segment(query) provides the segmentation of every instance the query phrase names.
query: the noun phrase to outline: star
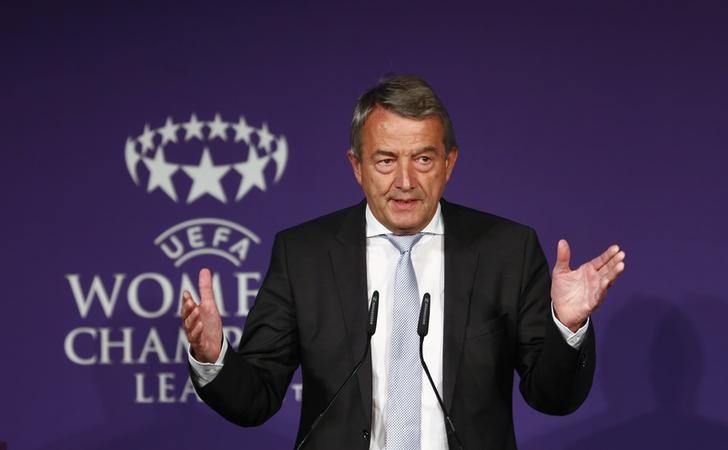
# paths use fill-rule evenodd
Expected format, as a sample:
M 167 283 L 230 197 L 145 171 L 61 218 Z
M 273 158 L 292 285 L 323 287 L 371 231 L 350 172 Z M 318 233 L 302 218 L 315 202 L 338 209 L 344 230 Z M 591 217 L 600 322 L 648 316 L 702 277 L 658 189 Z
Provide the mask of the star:
M 163 148 L 160 146 L 156 151 L 154 158 L 144 158 L 143 162 L 149 170 L 149 176 L 147 192 L 151 192 L 158 188 L 165 192 L 170 198 L 176 202 L 178 201 L 176 192 L 171 177 L 179 169 L 178 165 L 169 163 L 165 160 Z
M 207 123 L 210 129 L 210 133 L 207 140 L 211 140 L 216 137 L 220 137 L 223 141 L 227 140 L 226 130 L 229 126 L 227 122 L 222 121 L 219 113 L 217 113 L 213 121 Z
M 168 142 L 172 142 L 177 143 L 177 131 L 181 126 L 174 124 L 171 117 L 168 117 L 164 126 L 164 127 L 156 129 L 158 133 L 159 132 L 162 138 L 162 146 Z
M 188 141 L 195 137 L 202 141 L 204 138 L 202 133 L 202 129 L 203 123 L 198 121 L 194 112 L 191 116 L 190 121 L 182 125 L 186 132 L 185 137 L 185 141 Z
M 129 137 L 126 142 L 125 149 L 125 160 L 127 168 L 134 183 L 138 185 L 139 181 L 136 169 L 136 165 L 141 157 L 136 151 L 136 145 L 135 140 Z
M 287 141 L 285 136 L 281 135 L 277 142 L 276 150 L 270 155 L 274 160 L 276 164 L 276 171 L 274 179 L 274 183 L 277 183 L 280 179 L 285 169 L 287 161 L 288 155 L 288 150 Z
M 262 158 L 259 157 L 257 151 L 253 145 L 249 148 L 248 161 L 233 165 L 234 169 L 241 174 L 242 178 L 236 197 L 236 201 L 242 199 L 250 190 L 254 185 L 265 192 L 266 186 L 263 170 L 271 157 L 267 155 Z
M 154 147 L 153 142 L 154 137 L 156 132 L 150 130 L 149 125 L 145 124 L 144 130 L 142 134 L 138 137 L 138 141 L 142 144 L 142 153 L 146 153 L 146 151 L 151 149 Z
M 266 123 L 264 122 L 261 129 L 260 128 L 257 132 L 259 139 L 259 147 L 265 149 L 267 153 L 271 153 L 271 144 L 274 138 L 274 137 L 269 131 Z
M 200 162 L 197 166 L 183 166 L 183 170 L 192 178 L 193 182 L 187 200 L 188 204 L 193 202 L 205 194 L 209 194 L 223 203 L 227 203 L 226 195 L 221 184 L 221 179 L 230 169 L 230 165 L 218 166 L 214 166 L 209 149 L 205 146 Z
M 234 142 L 238 142 L 243 141 L 247 144 L 250 144 L 250 137 L 254 129 L 248 125 L 244 117 L 241 116 L 238 123 L 231 126 L 235 131 L 235 135 Z

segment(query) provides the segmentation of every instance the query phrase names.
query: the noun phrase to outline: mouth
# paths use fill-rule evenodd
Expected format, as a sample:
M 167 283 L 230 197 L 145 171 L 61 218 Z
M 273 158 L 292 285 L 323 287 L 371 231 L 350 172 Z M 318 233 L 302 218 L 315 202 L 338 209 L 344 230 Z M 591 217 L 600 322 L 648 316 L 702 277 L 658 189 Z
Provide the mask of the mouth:
M 400 210 L 409 210 L 415 207 L 420 200 L 418 199 L 398 199 L 394 198 L 389 200 L 393 206 L 394 205 L 395 209 Z

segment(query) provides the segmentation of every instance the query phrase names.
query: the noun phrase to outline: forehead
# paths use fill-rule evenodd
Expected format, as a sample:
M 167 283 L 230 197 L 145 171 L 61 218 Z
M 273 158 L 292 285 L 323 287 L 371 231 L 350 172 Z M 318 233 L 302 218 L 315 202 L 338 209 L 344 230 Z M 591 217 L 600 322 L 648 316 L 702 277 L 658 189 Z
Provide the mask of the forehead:
M 408 118 L 378 106 L 374 108 L 367 118 L 362 129 L 361 142 L 364 153 L 369 153 L 377 150 L 400 151 L 415 151 L 427 147 L 435 148 L 444 151 L 444 129 L 439 116 L 431 116 L 421 119 Z

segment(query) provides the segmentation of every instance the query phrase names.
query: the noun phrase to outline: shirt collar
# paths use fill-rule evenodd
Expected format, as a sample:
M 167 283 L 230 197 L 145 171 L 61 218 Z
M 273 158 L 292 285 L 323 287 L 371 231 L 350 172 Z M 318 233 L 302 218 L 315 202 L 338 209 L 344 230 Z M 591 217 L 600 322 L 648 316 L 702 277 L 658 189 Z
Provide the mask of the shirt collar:
M 368 204 L 367 204 L 365 213 L 366 225 L 366 236 L 367 238 L 389 234 L 392 234 L 392 231 L 388 229 L 380 222 L 374 216 Z M 436 212 L 428 225 L 420 232 L 427 234 L 431 234 L 440 235 L 444 234 L 444 230 L 442 221 L 441 206 L 439 202 L 438 203 Z

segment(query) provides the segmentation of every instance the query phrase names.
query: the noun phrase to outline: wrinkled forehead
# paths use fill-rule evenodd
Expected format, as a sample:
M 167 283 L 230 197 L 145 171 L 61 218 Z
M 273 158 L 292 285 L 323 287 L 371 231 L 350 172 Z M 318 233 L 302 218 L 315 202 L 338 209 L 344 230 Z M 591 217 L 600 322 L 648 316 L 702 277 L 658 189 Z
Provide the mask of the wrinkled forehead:
M 444 151 L 444 129 L 441 119 L 436 115 L 429 116 L 422 118 L 414 118 L 406 117 L 378 106 L 369 116 L 365 122 L 362 131 L 362 146 L 365 153 L 369 153 L 380 150 L 395 152 L 416 152 L 426 150 Z

